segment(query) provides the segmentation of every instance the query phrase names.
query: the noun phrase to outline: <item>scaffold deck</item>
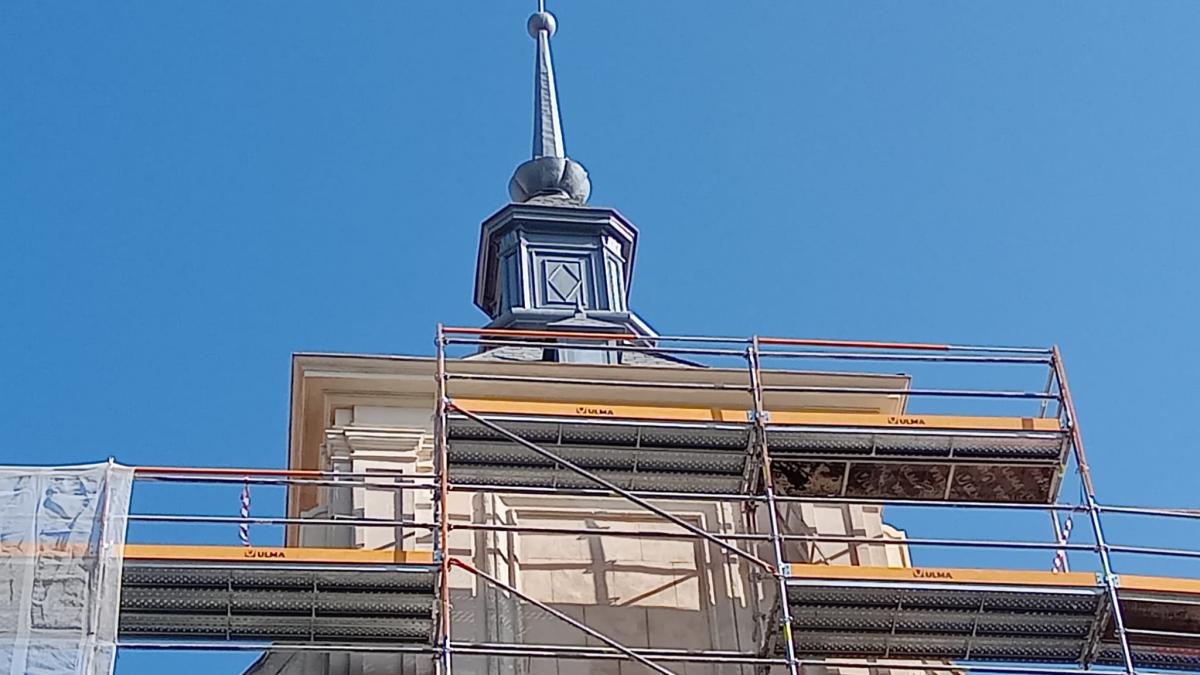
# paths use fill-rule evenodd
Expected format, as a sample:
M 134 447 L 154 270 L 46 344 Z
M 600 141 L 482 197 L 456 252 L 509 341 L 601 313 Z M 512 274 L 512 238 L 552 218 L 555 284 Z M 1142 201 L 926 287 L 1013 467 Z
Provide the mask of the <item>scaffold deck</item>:
M 1113 554 L 1200 559 L 1200 552 L 1109 541 L 1100 521 L 1123 516 L 1199 520 L 1200 510 L 1107 505 L 1097 499 L 1058 348 L 1007 347 L 772 338 L 642 338 L 583 333 L 438 327 L 433 376 L 432 471 L 330 466 L 317 454 L 286 469 L 139 467 L 134 476 L 144 481 L 287 484 L 288 517 L 130 515 L 133 521 L 287 525 L 287 542 L 301 542 L 302 528 L 353 528 L 355 542 L 369 526 L 429 535 L 433 553 L 290 548 L 128 547 L 122 602 L 121 647 L 137 649 L 191 642 L 197 648 L 394 651 L 428 654 L 439 673 L 451 674 L 456 656 L 563 660 L 617 659 L 673 675 L 681 662 L 738 664 L 799 675 L 810 665 L 902 667 L 923 663 L 967 672 L 1009 670 L 1027 675 L 1085 675 L 1096 670 L 1136 675 L 1148 668 L 1200 671 L 1200 581 L 1124 575 L 1113 565 Z M 628 640 L 522 590 L 522 579 L 489 574 L 450 542 L 453 533 L 501 533 L 514 548 L 517 536 L 609 536 L 692 540 L 738 565 L 753 588 L 753 629 L 734 651 L 705 646 L 681 648 Z M 939 538 L 821 529 L 811 512 L 829 505 L 872 512 L 892 504 L 964 515 L 1002 511 L 1049 515 L 1053 530 L 1033 540 Z M 534 495 L 612 497 L 665 526 L 629 532 L 462 517 L 451 495 L 514 495 L 514 505 Z M 744 376 L 721 366 L 678 373 L 646 367 L 610 371 L 577 364 L 502 364 L 446 358 L 449 344 L 481 351 L 526 339 L 602 349 L 745 361 Z M 527 643 L 510 634 L 466 639 L 455 630 L 465 618 L 450 596 L 452 570 L 579 630 L 587 645 Z M 1035 384 L 1000 390 L 970 382 L 935 388 L 913 388 L 907 375 L 861 377 L 856 371 L 763 371 L 763 358 L 1030 367 L 1043 371 Z M 1081 563 L 1102 573 L 788 564 L 799 542 L 846 552 L 845 561 L 909 565 L 908 551 L 922 547 L 1041 551 L 1057 570 Z M 323 518 L 309 508 L 321 493 L 339 509 L 367 488 L 429 495 L 431 510 L 381 517 L 330 509 Z M 679 514 L 701 500 L 741 512 L 745 526 L 717 532 Z M 1080 502 L 1060 502 L 1060 484 L 1069 462 L 1080 476 Z M 1014 415 L 908 414 L 909 402 L 921 399 L 921 408 Z M 1070 525 L 1085 516 L 1091 531 L 1072 543 Z M 953 399 L 945 408 L 924 401 Z
M 1068 447 L 1067 435 L 1056 419 L 1036 418 L 767 411 L 766 444 L 773 456 L 773 479 L 778 493 L 785 496 L 993 502 L 1049 503 L 1055 500 Z M 752 440 L 751 412 L 744 410 L 476 399 L 459 400 L 454 405 L 476 414 L 524 440 L 550 449 L 553 453 L 630 490 L 735 493 L 752 487 L 745 479 Z M 588 479 L 499 432 L 461 415 L 450 415 L 448 457 L 451 483 L 491 483 L 510 486 L 584 488 L 595 486 Z
M 1000 661 L 1120 664 L 1122 658 L 1114 637 L 1112 611 L 1104 587 L 1094 574 L 970 569 L 843 567 L 805 564 L 788 566 L 787 589 L 796 653 L 810 657 L 946 659 L 956 661 Z M 1200 582 L 1181 578 L 1122 576 L 1120 600 L 1137 666 L 1193 670 L 1200 668 Z
M 126 549 L 121 598 L 120 631 L 121 637 L 308 643 L 329 642 L 380 642 L 429 644 L 432 640 L 436 582 L 429 553 L 301 548 L 255 548 L 207 546 L 130 546 Z

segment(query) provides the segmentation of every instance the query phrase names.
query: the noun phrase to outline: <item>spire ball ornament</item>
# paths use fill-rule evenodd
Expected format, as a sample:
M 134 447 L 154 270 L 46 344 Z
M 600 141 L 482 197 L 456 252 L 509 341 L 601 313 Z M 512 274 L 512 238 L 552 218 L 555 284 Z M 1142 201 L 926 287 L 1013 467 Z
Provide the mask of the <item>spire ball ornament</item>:
M 545 30 L 550 38 L 555 34 L 557 26 L 556 20 L 553 14 L 545 11 L 538 11 L 531 15 L 528 21 L 528 30 L 531 37 L 537 39 L 539 32 Z
M 518 166 L 509 184 L 510 197 L 516 202 L 523 203 L 537 196 L 559 196 L 575 204 L 585 204 L 590 194 L 591 185 L 586 169 L 579 163 L 566 156 L 550 47 L 550 39 L 556 31 L 557 23 L 553 15 L 539 7 L 539 11 L 531 15 L 527 23 L 528 32 L 536 42 L 534 105 L 534 129 L 531 159 Z
M 567 157 L 550 157 L 546 156 L 532 159 L 523 163 L 518 167 L 509 183 L 509 194 L 515 202 L 524 203 L 537 196 L 562 195 L 575 204 L 585 204 L 590 194 L 591 185 L 586 169 L 579 163 Z

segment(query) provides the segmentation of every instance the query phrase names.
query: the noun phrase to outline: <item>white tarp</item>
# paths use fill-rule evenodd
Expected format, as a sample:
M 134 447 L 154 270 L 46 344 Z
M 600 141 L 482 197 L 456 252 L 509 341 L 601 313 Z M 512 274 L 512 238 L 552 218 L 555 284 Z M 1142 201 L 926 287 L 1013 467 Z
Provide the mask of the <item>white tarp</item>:
M 115 661 L 121 573 L 133 469 L 110 463 L 56 468 L 22 467 L 0 467 L 0 675 L 112 674 Z

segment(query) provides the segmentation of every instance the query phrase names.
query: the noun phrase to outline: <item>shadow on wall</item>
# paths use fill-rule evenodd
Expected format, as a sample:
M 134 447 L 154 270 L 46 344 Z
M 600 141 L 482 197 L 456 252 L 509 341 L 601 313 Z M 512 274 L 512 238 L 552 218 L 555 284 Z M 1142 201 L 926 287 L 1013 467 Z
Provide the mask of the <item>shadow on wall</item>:
M 655 539 L 597 535 L 476 533 L 474 564 L 551 607 L 629 647 L 756 651 L 752 600 L 746 597 L 749 568 L 740 561 L 731 562 L 713 547 L 692 539 Z M 527 645 L 604 646 L 603 642 L 540 608 L 460 571 L 453 585 L 455 641 L 514 642 Z M 628 511 L 628 501 L 575 500 L 575 507 L 547 504 L 545 500 L 510 499 L 490 505 L 499 521 L 524 527 L 561 528 L 633 532 L 680 531 L 646 512 Z M 471 673 L 644 673 L 647 668 L 634 662 L 509 658 L 456 658 L 456 673 L 461 659 Z M 725 505 L 693 504 L 676 514 L 709 531 L 732 531 L 732 512 Z M 697 663 L 674 663 L 675 672 L 702 675 L 751 675 L 748 668 Z

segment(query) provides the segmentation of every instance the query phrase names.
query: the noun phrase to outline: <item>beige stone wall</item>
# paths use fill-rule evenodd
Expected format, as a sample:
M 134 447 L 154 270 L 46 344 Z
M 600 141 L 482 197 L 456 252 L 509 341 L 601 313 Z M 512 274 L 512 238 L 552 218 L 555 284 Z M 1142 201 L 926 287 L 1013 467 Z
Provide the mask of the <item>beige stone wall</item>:
M 774 582 L 760 580 L 758 569 L 708 543 L 696 540 L 617 537 L 606 532 L 678 532 L 682 531 L 624 499 L 450 493 L 450 521 L 541 528 L 580 528 L 596 534 L 576 535 L 455 530 L 450 539 L 450 553 L 629 646 L 754 652 L 762 643 L 776 605 Z M 315 356 L 298 361 L 293 383 L 291 467 L 360 472 L 380 468 L 426 478 L 432 474 L 432 362 L 402 358 Z M 598 647 L 600 641 L 458 569 L 451 578 L 455 640 Z M 879 508 L 790 503 L 783 508 L 784 529 L 795 534 L 849 534 L 881 539 L 878 545 L 788 543 L 785 556 L 795 562 L 821 561 L 837 565 L 904 565 L 907 558 L 899 533 L 885 526 Z M 428 490 L 395 490 L 391 479 L 379 478 L 371 488 L 330 488 L 289 495 L 290 513 L 313 516 L 347 515 L 432 522 L 432 506 Z M 355 654 L 264 659 L 256 672 L 318 675 L 429 674 L 430 657 Z M 455 655 L 455 673 L 486 675 L 641 674 L 649 671 L 633 662 L 474 657 Z M 427 528 L 302 527 L 289 534 L 293 545 L 431 549 L 433 538 Z M 574 372 L 588 377 L 675 378 L 684 381 L 743 382 L 744 372 L 709 369 L 652 369 L 461 362 L 454 367 L 482 372 Z M 709 532 L 731 534 L 768 531 L 765 506 L 747 517 L 739 505 L 696 501 L 663 501 L 657 505 Z M 855 375 L 841 378 L 876 378 L 870 386 L 896 387 L 897 394 L 853 401 L 855 410 L 902 410 L 905 378 Z M 579 386 L 505 386 L 503 394 L 583 400 Z M 749 666 L 673 663 L 668 667 L 682 675 L 758 675 Z M 685 393 L 687 405 L 739 407 L 745 395 L 728 390 L 710 393 L 708 401 L 696 392 Z M 660 402 L 663 394 L 642 388 L 628 389 L 629 402 Z M 796 401 L 770 400 L 769 406 L 812 406 L 811 395 L 800 395 Z M 766 542 L 748 547 L 765 560 L 775 557 Z M 460 395 L 481 396 L 483 384 L 467 383 Z M 815 376 L 795 373 L 796 382 L 812 382 Z M 604 401 L 624 395 L 608 390 Z
M 454 531 L 450 541 L 450 553 L 631 647 L 753 651 L 758 647 L 763 617 L 775 603 L 772 584 L 755 584 L 753 566 L 704 541 L 606 536 L 606 532 L 684 532 L 625 499 L 454 493 L 450 494 L 449 513 L 452 521 L 540 528 L 578 528 L 597 531 L 594 535 Z M 326 433 L 322 453 L 331 469 L 358 472 L 381 469 L 419 476 L 431 475 L 432 421 L 428 409 L 374 406 L 349 406 L 334 410 L 335 423 Z M 566 645 L 600 645 L 598 640 L 546 613 L 493 588 L 459 569 L 451 576 L 455 640 Z M 432 520 L 432 507 L 427 490 L 395 490 L 388 479 L 379 479 L 380 488 L 325 488 L 320 506 L 309 515 L 348 515 L 386 519 Z M 784 520 L 788 532 L 885 536 L 879 508 L 805 504 L 784 506 Z M 456 657 L 456 672 L 552 675 L 642 673 L 646 669 L 635 663 Z M 301 527 L 301 544 L 315 546 L 432 548 L 430 532 L 415 528 Z M 787 546 L 788 559 L 799 562 L 818 561 L 834 564 L 902 565 L 900 545 L 793 544 Z M 671 500 L 656 503 L 694 525 L 714 533 L 747 533 L 745 518 L 737 504 Z M 422 669 L 410 657 L 404 671 L 396 656 L 335 657 L 329 664 L 329 675 L 358 675 L 372 672 L 417 672 Z M 693 675 L 751 674 L 750 667 L 681 663 L 673 666 L 678 673 Z M 766 560 L 774 557 L 765 543 L 755 552 Z

